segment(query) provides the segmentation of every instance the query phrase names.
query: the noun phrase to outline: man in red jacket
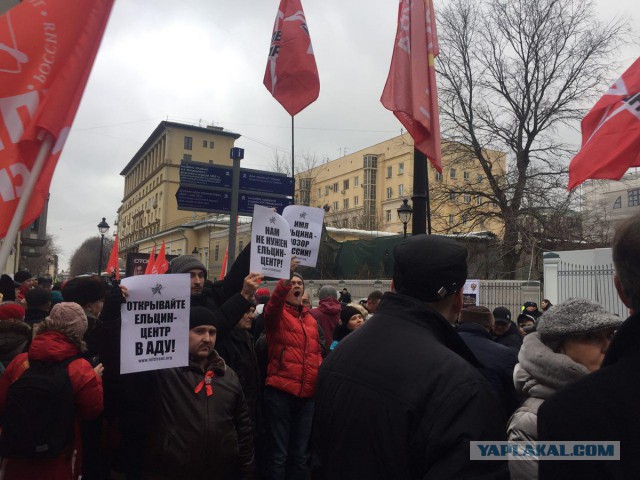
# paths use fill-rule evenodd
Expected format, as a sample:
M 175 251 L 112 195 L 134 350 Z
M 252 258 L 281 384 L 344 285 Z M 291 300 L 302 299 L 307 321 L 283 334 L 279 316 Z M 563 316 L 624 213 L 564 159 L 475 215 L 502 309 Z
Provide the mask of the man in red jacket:
M 301 276 L 293 271 L 297 263 L 292 259 L 292 274 L 290 280 L 280 280 L 264 310 L 264 316 L 268 354 L 268 362 L 264 404 L 271 439 L 267 462 L 267 474 L 265 478 L 272 479 L 307 479 L 306 465 L 308 444 L 311 431 L 314 407 L 313 400 L 318 370 L 322 360 L 320 340 L 317 323 L 306 306 L 300 305 L 304 290 L 304 282 Z

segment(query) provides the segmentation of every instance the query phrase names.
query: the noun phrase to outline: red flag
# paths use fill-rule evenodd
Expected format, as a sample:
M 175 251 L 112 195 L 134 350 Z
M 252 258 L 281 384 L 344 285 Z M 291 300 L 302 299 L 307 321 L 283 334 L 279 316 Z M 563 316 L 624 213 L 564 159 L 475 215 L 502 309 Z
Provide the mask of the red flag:
M 152 248 L 152 250 L 148 260 L 144 274 L 147 275 L 147 274 L 151 274 L 155 263 L 155 244 Z
M 397 34 L 389 74 L 381 98 L 381 102 L 385 108 L 392 111 L 413 138 L 415 147 L 426 155 L 437 170 L 441 173 L 441 156 L 440 133 L 434 59 L 439 54 L 433 4 L 431 0 L 401 0 L 399 6 Z
M 165 247 L 165 241 L 163 241 L 160 251 L 154 263 L 151 274 L 164 274 L 169 268 L 169 264 L 166 258 Z
M 118 253 L 118 238 L 116 235 L 114 243 L 106 269 L 107 272 L 112 275 L 115 274 L 116 279 L 120 281 L 120 271 Z
M 571 162 L 569 168 L 569 190 L 588 179 L 608 179 L 619 180 L 630 167 L 640 166 L 640 56 L 606 92 L 582 121 L 582 144 L 581 149 Z
M 315 58 L 305 17 L 300 0 L 281 0 L 274 26 L 267 65 L 263 82 L 265 86 L 290 115 L 294 116 L 318 98 L 320 86 L 319 79 Z
M 225 253 L 222 264 L 219 279 L 220 280 L 224 279 L 224 278 L 226 274 L 228 259 L 228 246 L 225 251 Z
M 56 142 L 45 162 L 26 210 L 20 229 L 33 222 L 41 212 L 47 197 L 53 173 L 79 104 L 97 52 L 114 0 L 49 0 L 45 2 L 22 2 L 0 17 L 0 237 L 5 236 L 42 143 L 44 131 L 50 133 Z

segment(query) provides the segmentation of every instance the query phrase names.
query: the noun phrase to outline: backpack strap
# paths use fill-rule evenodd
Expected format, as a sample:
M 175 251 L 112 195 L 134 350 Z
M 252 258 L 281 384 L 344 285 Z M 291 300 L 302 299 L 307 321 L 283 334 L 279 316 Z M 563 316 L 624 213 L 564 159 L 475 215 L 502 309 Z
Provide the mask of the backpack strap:
M 38 361 L 40 360 L 33 361 L 28 355 L 28 359 L 30 366 L 32 362 L 43 364 L 49 363 L 58 365 L 67 366 L 76 359 L 82 358 L 84 357 L 80 354 L 76 354 L 58 362 L 52 362 Z

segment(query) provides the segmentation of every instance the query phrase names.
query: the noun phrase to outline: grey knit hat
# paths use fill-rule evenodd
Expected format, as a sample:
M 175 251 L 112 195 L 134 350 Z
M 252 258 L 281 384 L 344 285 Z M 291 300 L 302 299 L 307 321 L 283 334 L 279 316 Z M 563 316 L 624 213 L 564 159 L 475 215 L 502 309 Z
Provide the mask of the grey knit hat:
M 182 255 L 175 258 L 170 262 L 168 274 L 169 273 L 173 274 L 178 273 L 187 273 L 195 269 L 202 270 L 206 278 L 207 274 L 207 270 L 205 266 L 195 257 L 191 255 Z
M 322 300 L 329 297 L 333 298 L 337 300 L 338 298 L 338 293 L 335 287 L 330 285 L 325 285 L 320 288 L 318 292 L 318 296 L 319 300 Z
M 566 337 L 585 334 L 607 328 L 618 328 L 625 320 L 608 312 L 599 304 L 590 300 L 577 298 L 572 298 L 553 306 L 540 317 L 537 328 L 541 341 L 546 345 L 555 350 Z

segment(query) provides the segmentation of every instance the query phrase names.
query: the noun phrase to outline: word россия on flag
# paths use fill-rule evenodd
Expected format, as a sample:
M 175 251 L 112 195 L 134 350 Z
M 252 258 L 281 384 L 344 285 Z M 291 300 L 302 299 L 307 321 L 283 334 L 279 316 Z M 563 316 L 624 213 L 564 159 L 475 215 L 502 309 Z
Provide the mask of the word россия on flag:
M 389 74 L 381 98 L 381 102 L 385 108 L 392 111 L 414 140 L 415 147 L 426 155 L 437 170 L 441 173 L 441 153 L 439 119 L 434 59 L 438 54 L 438 45 L 435 19 L 432 0 L 401 0 L 399 5 L 398 26 Z
M 581 150 L 572 160 L 569 167 L 569 183 L 568 188 L 572 189 L 587 179 L 620 179 L 629 168 L 640 166 L 640 56 L 606 92 L 582 121 L 582 143 Z
M 263 83 L 273 96 L 285 109 L 293 117 L 318 98 L 320 88 L 318 72 L 309 32 L 305 17 L 300 0 L 281 0 L 274 25 L 266 70 Z
M 39 175 L 20 225 L 20 230 L 35 220 L 44 206 L 55 167 L 78 107 L 112 8 L 114 0 L 50 0 L 44 1 L 26 0 L 0 16 L 0 237 L 6 236 L 30 175 Z M 47 153 L 40 173 L 33 172 L 36 159 L 44 142 L 52 147 Z

